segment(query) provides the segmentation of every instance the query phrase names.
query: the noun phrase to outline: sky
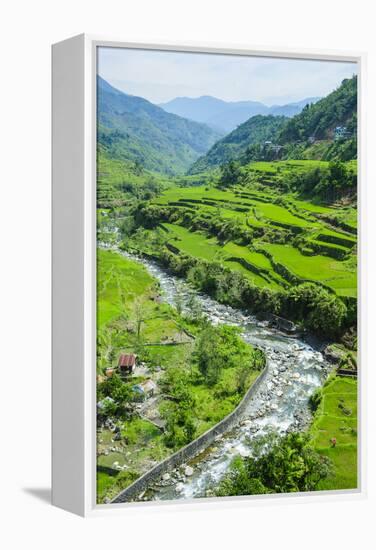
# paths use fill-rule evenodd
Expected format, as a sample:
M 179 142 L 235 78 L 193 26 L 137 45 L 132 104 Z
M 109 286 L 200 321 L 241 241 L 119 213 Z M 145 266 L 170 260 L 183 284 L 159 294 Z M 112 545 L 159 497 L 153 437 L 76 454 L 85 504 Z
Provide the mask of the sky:
M 140 96 L 156 104 L 166 102 L 176 97 L 199 97 L 203 95 L 209 95 L 228 101 L 254 100 L 268 105 L 289 103 L 309 97 L 325 96 L 339 86 L 342 80 L 357 73 L 357 67 L 355 63 L 241 56 L 177 52 L 101 47 L 98 52 L 98 74 L 112 85 L 128 94 Z

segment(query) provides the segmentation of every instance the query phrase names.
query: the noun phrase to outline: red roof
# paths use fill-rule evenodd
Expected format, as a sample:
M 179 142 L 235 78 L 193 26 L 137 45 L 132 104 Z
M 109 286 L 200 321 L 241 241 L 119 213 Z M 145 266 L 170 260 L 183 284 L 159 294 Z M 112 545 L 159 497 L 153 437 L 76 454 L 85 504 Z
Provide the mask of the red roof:
M 119 358 L 118 365 L 120 367 L 131 367 L 135 366 L 136 360 L 136 355 L 132 354 L 121 354 Z

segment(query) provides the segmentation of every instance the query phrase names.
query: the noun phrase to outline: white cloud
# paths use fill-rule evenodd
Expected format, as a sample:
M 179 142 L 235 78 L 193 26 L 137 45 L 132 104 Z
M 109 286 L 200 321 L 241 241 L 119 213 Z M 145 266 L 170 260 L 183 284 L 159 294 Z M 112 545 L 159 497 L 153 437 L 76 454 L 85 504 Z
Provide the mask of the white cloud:
M 141 96 L 155 103 L 165 102 L 178 96 L 197 97 L 203 95 L 211 95 L 228 101 L 255 100 L 269 104 L 295 101 L 311 96 L 325 96 L 337 87 L 344 78 L 350 77 L 358 71 L 355 63 L 252 57 L 216 54 L 199 54 L 193 53 L 111 48 L 99 48 L 98 59 L 98 73 L 113 85 L 127 93 Z

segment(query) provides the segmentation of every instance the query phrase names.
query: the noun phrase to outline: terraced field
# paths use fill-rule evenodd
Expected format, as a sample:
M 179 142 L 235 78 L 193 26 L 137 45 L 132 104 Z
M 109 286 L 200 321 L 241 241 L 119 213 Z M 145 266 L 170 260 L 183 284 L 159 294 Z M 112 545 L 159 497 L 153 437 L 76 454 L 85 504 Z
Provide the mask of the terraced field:
M 264 244 L 263 248 L 269 252 L 277 262 L 283 265 L 300 278 L 321 282 L 335 290 L 338 295 L 343 296 L 356 296 L 356 274 L 351 265 L 345 262 L 341 262 L 322 255 L 308 256 L 303 255 L 298 249 L 288 245 L 270 244 Z
M 251 251 L 245 247 L 240 246 L 230 242 L 223 246 L 219 244 L 216 238 L 212 237 L 208 237 L 204 234 L 199 232 L 192 232 L 181 226 L 166 223 L 162 225 L 168 232 L 168 242 L 180 251 L 186 254 L 196 257 L 208 260 L 215 260 L 221 262 L 225 266 L 242 273 L 251 281 L 258 286 L 277 289 L 283 286 L 284 281 L 278 274 L 274 273 L 270 260 L 261 253 Z M 248 267 L 241 263 L 242 259 Z
M 323 387 L 322 394 L 322 399 L 316 414 L 311 430 L 311 434 L 313 438 L 313 445 L 318 452 L 329 457 L 333 463 L 334 469 L 332 476 L 326 480 L 320 482 L 319 490 L 334 489 L 351 489 L 357 487 L 357 380 L 336 377 Z M 333 438 L 337 439 L 334 447 L 330 442 Z
M 180 219 L 173 223 L 164 223 L 163 227 L 167 233 L 166 241 L 179 251 L 189 255 L 211 261 L 215 260 L 221 262 L 225 266 L 242 273 L 257 286 L 278 290 L 287 287 L 291 284 L 291 277 L 303 282 L 310 281 L 322 283 L 344 297 L 356 297 L 356 275 L 355 260 L 356 236 L 342 229 L 338 229 L 322 219 L 320 215 L 341 216 L 343 210 L 299 200 L 290 195 L 280 200 L 276 194 L 238 186 L 230 190 L 221 190 L 213 187 L 198 186 L 189 188 L 172 187 L 152 202 L 156 205 L 171 207 L 171 211 L 206 217 L 212 219 L 234 220 L 245 229 L 270 229 L 278 234 L 278 230 L 288 231 L 286 244 L 271 242 L 268 236 L 255 237 L 250 245 L 245 246 L 231 240 L 224 243 L 204 231 L 195 231 L 186 223 L 182 226 Z M 268 163 L 253 163 L 263 169 L 276 170 Z M 299 169 L 298 161 L 294 166 Z

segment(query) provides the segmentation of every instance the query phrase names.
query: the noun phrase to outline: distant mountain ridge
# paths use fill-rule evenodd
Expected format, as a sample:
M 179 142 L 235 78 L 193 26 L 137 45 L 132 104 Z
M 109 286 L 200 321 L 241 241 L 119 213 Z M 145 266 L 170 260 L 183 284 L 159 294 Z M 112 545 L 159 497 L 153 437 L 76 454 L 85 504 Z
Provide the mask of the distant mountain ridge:
M 277 105 L 269 106 L 257 101 L 239 101 L 229 102 L 210 96 L 202 96 L 197 98 L 179 97 L 165 103 L 158 105 L 167 112 L 209 125 L 224 132 L 230 132 L 238 126 L 253 116 L 260 115 L 274 115 L 291 117 L 301 112 L 305 105 L 318 101 L 320 97 L 312 97 L 303 99 L 297 102 L 293 102 L 285 105 Z
M 308 103 L 299 114 L 292 117 L 269 115 L 258 115 L 251 118 L 213 145 L 211 149 L 191 166 L 190 173 L 196 173 L 216 167 L 234 160 L 243 162 L 247 160 L 265 160 L 265 151 L 273 152 L 273 146 L 278 149 L 278 158 L 336 160 L 348 160 L 355 159 L 357 155 L 356 131 L 357 127 L 357 77 L 343 80 L 337 89 L 315 103 Z M 347 135 L 346 139 L 335 140 L 335 128 L 346 129 Z M 264 147 L 266 141 L 274 143 Z
M 352 78 L 344 79 L 339 87 L 325 97 L 321 99 L 313 105 L 307 106 L 300 113 L 289 120 L 279 137 L 279 142 L 283 144 L 295 141 L 301 141 L 308 140 L 311 136 L 319 140 L 332 139 L 335 127 L 342 126 L 346 126 L 350 132 L 355 132 L 357 124 L 357 77 L 353 76 Z
M 140 163 L 147 169 L 173 175 L 185 172 L 196 159 L 207 152 L 210 148 L 224 134 L 214 130 L 208 126 L 167 112 L 159 107 L 140 97 L 129 95 L 113 87 L 99 76 L 97 82 L 98 126 L 98 142 L 111 157 Z

